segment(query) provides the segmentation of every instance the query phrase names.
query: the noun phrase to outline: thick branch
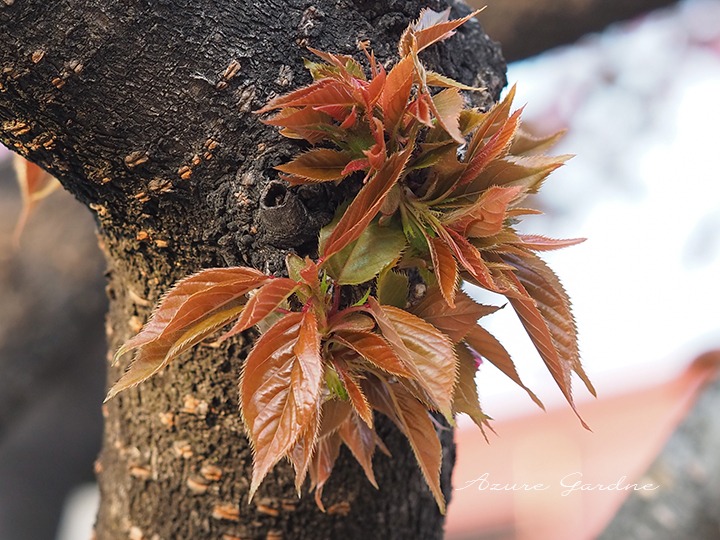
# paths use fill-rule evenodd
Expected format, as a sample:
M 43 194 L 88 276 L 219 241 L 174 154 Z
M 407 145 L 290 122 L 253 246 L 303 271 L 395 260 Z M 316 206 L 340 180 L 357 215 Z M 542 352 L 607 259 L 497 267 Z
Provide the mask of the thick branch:
M 632 18 L 649 11 L 673 4 L 676 0 L 629 0 L 621 1 L 589 0 L 555 0 L 551 1 L 521 0 L 469 0 L 470 4 L 478 7 L 489 6 L 479 17 L 489 36 L 501 43 L 505 58 L 510 62 L 535 55 L 554 47 L 571 43 L 589 33 L 600 31 L 610 24 Z
M 56 174 L 65 186 L 96 213 L 109 267 L 109 341 L 113 349 L 137 330 L 160 294 L 176 279 L 205 266 L 246 264 L 271 272 L 280 272 L 287 248 L 306 256 L 316 250 L 317 229 L 329 219 L 344 193 L 324 186 L 288 190 L 281 199 L 268 195 L 268 185 L 278 178 L 273 167 L 299 151 L 299 145 L 282 139 L 251 114 L 271 96 L 310 81 L 301 64 L 308 46 L 357 55 L 356 42 L 369 38 L 380 60 L 393 60 L 399 35 L 425 4 L 438 10 L 445 6 L 439 0 L 351 1 L 258 0 L 253 2 L 165 0 L 143 2 L 26 0 L 0 3 L 0 140 Z M 381 491 L 375 491 L 345 453 L 324 493 L 328 514 L 320 514 L 309 496 L 297 501 L 289 468 L 281 465 L 269 476 L 250 506 L 247 499 L 251 455 L 237 410 L 237 379 L 252 336 L 220 348 L 199 347 L 159 375 L 107 404 L 104 448 L 98 464 L 103 499 L 96 533 L 101 540 L 134 536 L 170 538 L 331 538 L 361 538 L 376 530 L 389 539 L 441 538 L 442 520 L 410 450 L 397 431 L 379 427 L 394 457 L 375 460 Z M 487 88 L 475 98 L 479 105 L 489 106 L 505 83 L 503 59 L 477 23 L 471 23 L 449 41 L 423 53 L 429 66 L 465 83 Z M 452 431 L 445 431 L 444 486 L 447 492 L 453 454 Z M 283 206 L 288 216 L 268 217 L 277 206 Z M 121 370 L 115 367 L 108 376 L 115 381 Z M 293 227 L 277 227 L 282 218 Z M 456 15 L 468 10 L 459 4 Z

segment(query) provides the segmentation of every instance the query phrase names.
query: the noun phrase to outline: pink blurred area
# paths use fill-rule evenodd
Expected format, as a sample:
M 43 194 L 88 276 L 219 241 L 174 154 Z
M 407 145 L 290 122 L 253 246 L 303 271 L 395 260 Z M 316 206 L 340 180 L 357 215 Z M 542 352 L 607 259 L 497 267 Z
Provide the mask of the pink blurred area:
M 716 376 L 720 358 L 720 350 L 702 356 L 678 377 L 661 384 L 628 393 L 586 402 L 579 407 L 583 419 L 590 425 L 592 432 L 583 429 L 569 407 L 554 408 L 545 413 L 541 411 L 493 424 L 498 436 L 491 434 L 489 445 L 475 426 L 463 425 L 457 430 L 458 457 L 453 478 L 454 491 L 447 518 L 446 540 L 582 540 L 595 538 L 604 528 L 636 484 L 643 496 L 650 497 L 663 488 L 663 478 L 643 475 L 676 426 L 688 411 L 705 383 Z

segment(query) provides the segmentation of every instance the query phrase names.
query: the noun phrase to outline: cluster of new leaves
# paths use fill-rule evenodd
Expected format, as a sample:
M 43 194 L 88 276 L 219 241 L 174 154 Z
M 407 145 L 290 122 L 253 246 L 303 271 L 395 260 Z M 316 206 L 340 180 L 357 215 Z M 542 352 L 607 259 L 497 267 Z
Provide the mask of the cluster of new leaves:
M 575 328 L 568 297 L 556 276 L 534 252 L 564 247 L 579 242 L 518 234 L 514 227 L 521 215 L 537 212 L 521 206 L 527 195 L 536 192 L 547 175 L 567 159 L 541 155 L 555 139 L 535 140 L 519 130 L 519 111 L 511 113 L 512 94 L 486 113 L 466 106 L 460 90 L 474 90 L 423 67 L 418 55 L 423 49 L 454 34 L 455 29 L 474 15 L 450 21 L 448 14 L 425 9 L 400 39 L 399 60 L 388 73 L 363 43 L 371 76 L 352 57 L 313 51 L 323 62 L 306 62 L 315 82 L 269 102 L 260 112 L 277 111 L 266 123 L 280 127 L 283 135 L 307 141 L 314 147 L 278 168 L 290 184 L 338 181 L 350 176 L 365 176 L 360 191 L 320 234 L 318 261 L 287 256 L 288 277 L 272 277 L 246 267 L 208 269 L 180 281 L 163 299 L 145 327 L 119 350 L 117 357 L 137 348 L 134 361 L 107 398 L 152 376 L 178 355 L 234 321 L 221 340 L 257 325 L 263 332 L 245 362 L 240 381 L 240 409 L 255 454 L 251 497 L 270 469 L 285 456 L 295 467 L 298 492 L 308 473 L 318 501 L 343 443 L 348 447 L 375 486 L 372 458 L 376 448 L 388 452 L 374 430 L 374 410 L 389 417 L 408 439 L 427 482 L 442 511 L 445 505 L 439 482 L 441 448 L 430 412 L 437 411 L 452 424 L 455 413 L 465 412 L 483 429 L 488 419 L 480 409 L 474 378 L 481 358 L 494 364 L 543 406 L 523 384 L 506 349 L 476 321 L 499 308 L 478 304 L 460 289 L 461 279 L 507 297 L 573 409 L 570 383 L 573 370 L 592 388 L 580 365 Z M 408 302 L 409 275 L 421 276 L 428 293 L 417 303 Z M 345 290 L 362 284 L 366 294 L 354 304 Z

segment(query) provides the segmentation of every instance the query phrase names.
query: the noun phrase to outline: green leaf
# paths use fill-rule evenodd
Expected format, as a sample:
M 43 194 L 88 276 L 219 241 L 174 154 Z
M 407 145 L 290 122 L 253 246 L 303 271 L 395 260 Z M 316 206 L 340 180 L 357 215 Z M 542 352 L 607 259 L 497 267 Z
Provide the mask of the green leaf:
M 388 268 L 380 274 L 377 281 L 377 297 L 380 304 L 394 306 L 403 310 L 406 306 L 408 297 L 409 282 L 408 277 L 404 274 L 400 274 Z
M 342 285 L 355 285 L 366 282 L 372 279 L 384 268 L 399 257 L 406 244 L 405 236 L 398 226 L 393 222 L 385 226 L 381 226 L 376 222 L 372 222 L 360 235 L 358 239 L 328 259 L 323 266 L 331 277 L 338 283 Z M 332 234 L 332 224 L 321 230 L 320 237 L 321 252 L 327 238 Z

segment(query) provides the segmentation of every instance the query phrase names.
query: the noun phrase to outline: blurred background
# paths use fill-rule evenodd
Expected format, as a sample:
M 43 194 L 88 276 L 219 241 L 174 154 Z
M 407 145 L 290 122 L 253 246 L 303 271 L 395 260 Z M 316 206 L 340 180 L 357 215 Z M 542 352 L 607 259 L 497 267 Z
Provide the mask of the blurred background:
M 517 107 L 527 104 L 523 120 L 537 135 L 569 130 L 556 152 L 578 155 L 550 177 L 536 203 L 547 215 L 526 217 L 523 231 L 560 238 L 587 237 L 585 244 L 545 255 L 573 298 L 584 365 L 599 394 L 596 400 L 576 383 L 578 410 L 593 431 L 584 430 L 561 396 L 509 307 L 483 321 L 510 350 L 523 380 L 546 404 L 547 412 L 538 410 L 522 391 L 485 363 L 477 377 L 484 411 L 495 419 L 489 446 L 470 422 L 459 421 L 458 458 L 446 534 L 448 540 L 588 539 L 597 537 L 630 492 L 622 487 L 634 483 L 657 486 L 637 493 L 650 499 L 666 488 L 666 480 L 647 469 L 715 371 L 720 349 L 720 287 L 720 185 L 714 167 L 720 121 L 720 2 L 713 0 L 600 2 L 587 0 L 540 2 L 495 0 L 479 18 L 492 38 L 500 40 L 509 60 L 509 84 L 518 83 Z M 91 469 L 99 447 L 105 359 L 103 268 L 89 212 L 61 191 L 42 202 L 24 232 L 20 250 L 13 249 L 12 236 L 20 205 L 9 152 L 0 146 L 0 540 L 76 540 L 88 537 L 96 498 Z M 580 480 L 587 489 L 567 492 L 568 486 Z M 471 290 L 486 302 L 500 301 Z M 522 490 L 523 483 L 544 489 Z

